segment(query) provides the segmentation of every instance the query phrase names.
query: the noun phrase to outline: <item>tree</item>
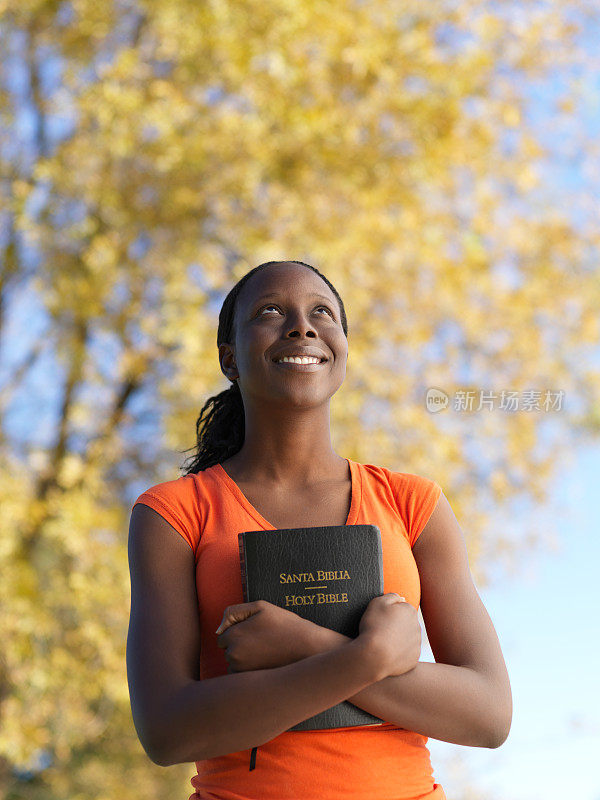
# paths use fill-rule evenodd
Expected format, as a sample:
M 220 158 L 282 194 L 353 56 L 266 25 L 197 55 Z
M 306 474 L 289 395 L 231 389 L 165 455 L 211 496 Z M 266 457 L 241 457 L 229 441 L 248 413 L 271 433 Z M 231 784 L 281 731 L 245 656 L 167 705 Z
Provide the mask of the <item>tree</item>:
M 577 5 L 459 3 L 325 2 L 148 0 L 126 3 L 30 1 L 0 4 L 5 51 L 0 82 L 3 223 L 0 319 L 5 364 L 0 392 L 3 421 L 0 475 L 3 527 L 0 633 L 5 646 L 0 666 L 0 786 L 9 798 L 118 797 L 135 788 L 145 798 L 173 797 L 189 779 L 191 765 L 164 770 L 149 763 L 132 728 L 125 672 L 125 645 L 128 615 L 127 526 L 132 501 L 148 485 L 172 478 L 204 400 L 224 387 L 216 353 L 216 314 L 229 287 L 252 266 L 271 259 L 301 259 L 318 267 L 340 291 L 348 312 L 350 329 L 348 378 L 332 404 L 337 449 L 352 458 L 431 476 L 441 483 L 468 535 L 472 569 L 484 581 L 484 568 L 511 543 L 500 529 L 489 528 L 490 508 L 520 498 L 544 498 L 556 469 L 556 448 L 579 430 L 593 430 L 598 377 L 588 352 L 598 338 L 597 231 L 559 205 L 543 178 L 549 145 L 528 115 L 531 87 L 554 70 L 568 71 L 582 57 L 576 43 L 586 12 Z M 424 397 L 428 387 L 456 390 L 563 390 L 581 405 L 555 412 L 426 412 Z M 560 114 L 577 121 L 577 95 L 570 95 Z

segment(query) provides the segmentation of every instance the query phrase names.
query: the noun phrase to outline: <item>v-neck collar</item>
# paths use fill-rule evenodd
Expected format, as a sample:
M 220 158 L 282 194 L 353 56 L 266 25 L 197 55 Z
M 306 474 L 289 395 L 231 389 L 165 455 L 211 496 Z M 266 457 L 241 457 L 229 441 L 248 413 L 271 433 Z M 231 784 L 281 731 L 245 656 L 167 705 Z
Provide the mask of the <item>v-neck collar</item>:
M 260 525 L 266 529 L 276 530 L 277 528 L 264 518 L 245 496 L 235 481 L 230 477 L 221 464 L 217 463 L 210 468 L 214 471 L 214 475 L 225 485 L 250 516 L 254 518 Z M 351 525 L 356 524 L 361 503 L 362 485 L 362 476 L 359 463 L 346 458 L 350 468 L 351 488 L 351 499 L 349 511 L 345 525 Z

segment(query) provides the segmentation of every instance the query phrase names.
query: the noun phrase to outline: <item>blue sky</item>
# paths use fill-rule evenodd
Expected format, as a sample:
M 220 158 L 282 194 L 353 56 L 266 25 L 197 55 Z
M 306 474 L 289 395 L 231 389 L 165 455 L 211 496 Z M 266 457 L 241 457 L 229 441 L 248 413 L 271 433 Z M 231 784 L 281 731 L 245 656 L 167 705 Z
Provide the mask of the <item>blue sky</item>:
M 576 449 L 573 463 L 566 466 L 555 483 L 552 504 L 539 509 L 543 516 L 554 514 L 559 518 L 557 550 L 528 553 L 514 576 L 504 575 L 488 588 L 476 587 L 498 633 L 510 677 L 513 697 L 513 721 L 509 737 L 502 747 L 494 750 L 461 746 L 428 739 L 435 780 L 443 785 L 449 800 L 462 799 L 461 785 L 468 784 L 481 791 L 481 797 L 490 800 L 600 800 L 600 775 L 595 766 L 600 754 L 600 597 L 600 512 L 597 501 L 600 470 L 600 444 Z M 425 634 L 421 659 L 434 662 Z

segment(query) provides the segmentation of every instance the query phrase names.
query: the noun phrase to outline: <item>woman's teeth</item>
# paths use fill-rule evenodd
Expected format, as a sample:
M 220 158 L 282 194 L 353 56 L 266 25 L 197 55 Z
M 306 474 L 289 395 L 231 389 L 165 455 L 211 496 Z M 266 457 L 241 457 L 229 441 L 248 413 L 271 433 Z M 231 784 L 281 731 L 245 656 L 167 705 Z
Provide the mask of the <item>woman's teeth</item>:
M 285 362 L 303 364 L 320 363 L 321 359 L 313 357 L 283 357 L 285 358 L 279 359 L 277 363 Z

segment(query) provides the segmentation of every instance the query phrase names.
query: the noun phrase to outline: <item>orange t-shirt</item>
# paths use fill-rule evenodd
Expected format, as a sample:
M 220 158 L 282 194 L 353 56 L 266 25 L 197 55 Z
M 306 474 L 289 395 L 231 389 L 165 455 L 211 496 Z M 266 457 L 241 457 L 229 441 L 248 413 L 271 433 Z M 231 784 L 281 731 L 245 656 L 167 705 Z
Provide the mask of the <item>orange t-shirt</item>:
M 286 731 L 258 747 L 254 770 L 249 770 L 251 749 L 198 761 L 191 783 L 195 790 L 188 800 L 335 800 L 340 797 L 353 800 L 446 800 L 442 786 L 434 782 L 426 737 L 388 722 L 382 724 L 309 731 Z M 195 555 L 201 636 L 200 680 L 228 674 L 224 650 L 218 647 L 216 631 L 227 605 L 243 603 L 237 534 L 242 531 L 276 529 L 252 505 L 220 464 L 153 486 L 135 500 L 149 506 L 166 519 L 189 544 Z M 352 499 L 346 524 L 375 524 L 381 530 L 384 580 L 384 593 L 397 592 L 418 609 L 420 601 L 420 579 L 411 548 L 430 517 L 442 490 L 437 483 L 424 477 L 348 460 L 352 482 Z

